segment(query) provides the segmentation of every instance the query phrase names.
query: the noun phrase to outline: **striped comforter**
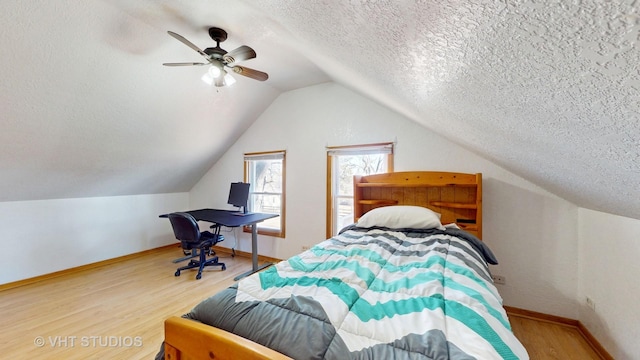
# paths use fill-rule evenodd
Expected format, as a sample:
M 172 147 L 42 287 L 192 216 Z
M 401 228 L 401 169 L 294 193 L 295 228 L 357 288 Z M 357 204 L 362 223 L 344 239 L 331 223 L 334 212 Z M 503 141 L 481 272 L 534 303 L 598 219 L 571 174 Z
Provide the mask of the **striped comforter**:
M 306 251 L 264 271 L 244 279 L 234 286 L 204 301 L 185 316 L 240 335 L 298 359 L 527 359 L 528 355 L 511 331 L 501 298 L 491 280 L 487 263 L 494 258 L 486 246 L 469 234 L 451 229 L 446 231 L 430 230 L 392 231 L 388 229 L 365 229 L 353 228 Z

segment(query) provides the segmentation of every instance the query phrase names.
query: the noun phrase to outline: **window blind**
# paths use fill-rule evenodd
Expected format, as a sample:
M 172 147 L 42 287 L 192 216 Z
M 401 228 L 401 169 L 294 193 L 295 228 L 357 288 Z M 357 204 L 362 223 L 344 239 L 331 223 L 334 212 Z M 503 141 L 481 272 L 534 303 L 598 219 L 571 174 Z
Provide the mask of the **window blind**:
M 372 154 L 393 154 L 393 143 L 381 143 L 383 144 L 360 145 L 354 146 L 332 147 L 327 147 L 327 151 L 328 155 L 333 156 L 365 155 Z
M 285 155 L 285 151 L 276 151 L 278 152 L 258 153 L 250 153 L 244 154 L 244 160 L 247 161 L 270 160 L 280 160 L 284 159 Z

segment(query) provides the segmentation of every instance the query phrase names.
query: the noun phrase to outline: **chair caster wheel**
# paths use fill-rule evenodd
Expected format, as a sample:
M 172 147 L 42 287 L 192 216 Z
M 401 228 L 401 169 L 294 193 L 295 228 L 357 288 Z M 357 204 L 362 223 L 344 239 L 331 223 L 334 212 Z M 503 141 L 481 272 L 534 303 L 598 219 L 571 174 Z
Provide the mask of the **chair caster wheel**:
M 174 275 L 175 276 L 177 277 L 180 276 L 180 271 L 176 271 Z
M 197 280 L 201 279 L 202 275 L 201 274 L 197 274 L 196 276 L 196 280 Z
M 223 271 L 226 270 L 226 266 L 224 265 L 222 265 L 221 268 Z

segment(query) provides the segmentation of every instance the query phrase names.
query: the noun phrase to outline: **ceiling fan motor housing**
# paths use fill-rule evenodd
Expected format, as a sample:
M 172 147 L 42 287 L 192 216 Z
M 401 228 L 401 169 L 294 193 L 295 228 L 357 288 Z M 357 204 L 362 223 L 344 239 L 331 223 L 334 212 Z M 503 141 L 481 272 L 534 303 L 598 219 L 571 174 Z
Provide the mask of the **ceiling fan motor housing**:
M 208 31 L 211 38 L 217 43 L 215 48 L 207 48 L 203 50 L 211 59 L 222 60 L 227 51 L 221 48 L 220 47 L 220 43 L 225 41 L 227 38 L 227 32 L 220 28 L 215 27 L 211 27 Z
M 222 60 L 224 55 L 228 52 L 227 51 L 219 47 L 214 47 L 216 48 L 207 48 L 203 50 L 211 59 Z

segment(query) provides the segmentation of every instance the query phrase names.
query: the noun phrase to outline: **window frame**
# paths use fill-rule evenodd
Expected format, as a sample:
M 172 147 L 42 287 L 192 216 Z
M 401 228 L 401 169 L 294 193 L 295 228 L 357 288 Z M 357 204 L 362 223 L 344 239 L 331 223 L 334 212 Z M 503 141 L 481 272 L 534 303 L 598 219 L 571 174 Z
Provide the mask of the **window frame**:
M 262 160 L 270 158 L 274 159 L 281 156 L 282 164 L 282 187 L 280 213 L 278 218 L 280 221 L 280 229 L 278 230 L 261 226 L 262 222 L 256 224 L 258 234 L 276 237 L 284 238 L 286 233 L 285 225 L 286 223 L 286 150 L 276 150 L 274 151 L 255 152 L 249 153 L 244 153 L 244 182 L 250 182 L 250 164 L 252 160 Z M 251 226 L 243 226 L 243 232 L 251 232 Z M 249 195 L 250 200 L 254 193 L 253 188 L 253 184 L 251 184 Z M 254 211 L 251 207 L 248 211 Z
M 341 156 L 356 155 L 360 154 L 364 155 L 368 152 L 376 153 L 376 149 L 382 154 L 387 153 L 387 172 L 393 172 L 394 165 L 393 159 L 395 142 L 386 142 L 384 143 L 379 143 L 339 146 L 327 146 L 327 155 L 326 203 L 326 237 L 329 238 L 333 236 L 334 218 L 334 199 L 335 195 L 334 191 L 335 187 L 333 182 L 334 176 L 334 158 Z

